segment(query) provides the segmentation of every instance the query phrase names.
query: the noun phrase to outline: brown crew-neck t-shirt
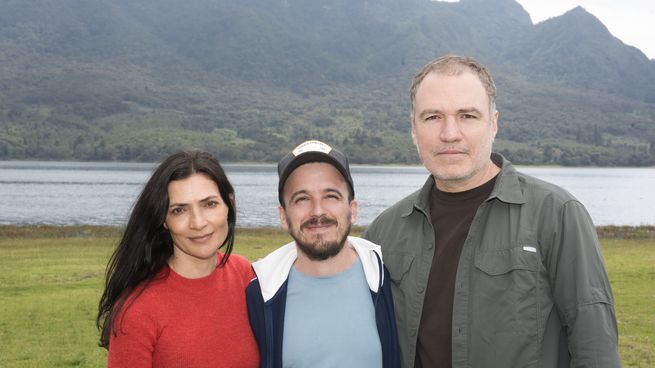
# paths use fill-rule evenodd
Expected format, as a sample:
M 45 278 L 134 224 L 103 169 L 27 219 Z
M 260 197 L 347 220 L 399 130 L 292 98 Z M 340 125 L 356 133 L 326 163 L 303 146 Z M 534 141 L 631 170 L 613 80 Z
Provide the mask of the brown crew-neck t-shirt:
M 478 208 L 489 196 L 494 188 L 495 177 L 484 184 L 468 191 L 453 193 L 440 191 L 434 186 L 430 195 L 430 208 L 431 220 L 435 234 L 435 250 L 430 271 L 419 330 L 416 355 L 415 367 L 452 367 L 452 321 L 454 292 L 456 275 L 460 254 L 471 224 Z

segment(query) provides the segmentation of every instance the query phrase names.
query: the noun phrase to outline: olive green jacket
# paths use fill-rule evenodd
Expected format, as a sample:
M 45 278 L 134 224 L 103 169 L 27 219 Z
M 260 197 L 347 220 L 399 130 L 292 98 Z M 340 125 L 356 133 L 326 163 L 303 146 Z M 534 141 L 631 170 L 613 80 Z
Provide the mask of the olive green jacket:
M 472 223 L 459 260 L 453 305 L 452 342 L 452 367 L 621 367 L 618 351 L 618 336 L 612 294 L 594 225 L 583 205 L 566 191 L 556 186 L 517 172 L 511 164 L 498 154 L 492 154 L 493 161 L 502 168 L 490 197 L 479 207 Z M 430 222 L 429 197 L 434 181 L 431 176 L 422 188 L 389 208 L 376 218 L 363 236 L 382 246 L 384 261 L 390 271 L 403 367 L 414 367 L 417 337 L 425 292 L 434 251 L 434 231 Z

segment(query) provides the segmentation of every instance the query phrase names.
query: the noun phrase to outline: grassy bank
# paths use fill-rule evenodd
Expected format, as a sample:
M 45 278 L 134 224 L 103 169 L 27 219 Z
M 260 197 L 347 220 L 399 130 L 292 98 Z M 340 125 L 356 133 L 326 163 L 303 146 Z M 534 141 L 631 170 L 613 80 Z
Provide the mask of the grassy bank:
M 93 227 L 45 227 L 33 228 L 0 226 L 0 334 L 0 367 L 105 367 L 106 351 L 96 346 L 98 335 L 94 324 L 98 299 L 102 290 L 105 265 L 120 235 L 120 229 Z M 655 367 L 655 240 L 653 228 L 612 228 L 603 233 L 599 227 L 602 246 L 615 296 L 620 338 L 620 350 L 625 367 Z M 277 229 L 238 229 L 235 252 L 255 260 L 290 240 L 287 234 Z

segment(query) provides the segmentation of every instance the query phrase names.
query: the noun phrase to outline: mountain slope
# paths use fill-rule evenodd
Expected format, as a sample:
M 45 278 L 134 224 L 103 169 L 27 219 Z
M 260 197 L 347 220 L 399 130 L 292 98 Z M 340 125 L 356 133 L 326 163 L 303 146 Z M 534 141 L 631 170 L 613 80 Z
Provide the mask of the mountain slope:
M 627 46 L 613 36 L 600 21 L 580 6 L 558 17 L 549 19 L 537 25 L 533 31 L 507 57 L 514 63 L 521 66 L 526 75 L 534 75 L 535 79 L 557 85 L 564 85 L 585 90 L 597 90 L 651 103 L 655 103 L 655 89 L 652 84 L 655 79 L 655 68 L 653 62 L 637 49 Z
M 13 158 L 123 160 L 155 160 L 177 148 L 192 146 L 209 149 L 229 160 L 272 161 L 299 141 L 311 137 L 323 138 L 343 147 L 359 163 L 417 163 L 409 135 L 407 91 L 412 74 L 433 57 L 451 52 L 473 56 L 492 68 L 499 90 L 498 106 L 502 114 L 498 148 L 516 162 L 613 165 L 654 165 L 655 155 L 655 62 L 613 37 L 597 18 L 580 8 L 533 26 L 528 14 L 515 0 L 462 0 L 456 4 L 425 0 L 200 0 L 6 0 L 0 3 L 0 159 Z

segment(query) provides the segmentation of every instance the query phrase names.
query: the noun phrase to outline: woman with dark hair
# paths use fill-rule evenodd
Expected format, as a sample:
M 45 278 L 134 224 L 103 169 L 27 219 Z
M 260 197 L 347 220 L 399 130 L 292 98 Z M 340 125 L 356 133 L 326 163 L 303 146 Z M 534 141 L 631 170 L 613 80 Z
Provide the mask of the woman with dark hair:
M 100 301 L 97 324 L 101 332 L 100 345 L 108 349 L 108 367 L 257 367 L 259 363 L 258 350 L 249 325 L 245 301 L 245 289 L 253 274 L 249 262 L 243 257 L 230 254 L 233 248 L 236 219 L 233 188 L 218 161 L 210 153 L 199 151 L 182 151 L 169 156 L 156 169 L 136 201 L 120 243 L 108 262 L 105 289 Z

